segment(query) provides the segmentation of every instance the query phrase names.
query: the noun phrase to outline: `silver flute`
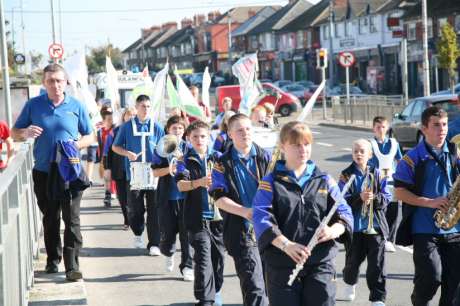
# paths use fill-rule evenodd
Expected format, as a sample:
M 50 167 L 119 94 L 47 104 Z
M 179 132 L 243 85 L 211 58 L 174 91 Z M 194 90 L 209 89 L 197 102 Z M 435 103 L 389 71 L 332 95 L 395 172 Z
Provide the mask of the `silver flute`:
M 327 215 L 323 219 L 320 224 L 315 231 L 314 235 L 311 238 L 307 245 L 308 250 L 312 251 L 314 247 L 318 244 L 318 239 L 321 231 L 329 222 L 336 211 L 341 201 L 343 200 L 344 196 L 350 187 L 355 178 L 354 174 L 350 176 L 348 181 L 344 187 L 341 193 L 339 198 L 337 199 Z M 299 273 L 304 267 L 304 263 L 298 263 L 295 268 L 289 276 L 288 285 L 291 286 Z

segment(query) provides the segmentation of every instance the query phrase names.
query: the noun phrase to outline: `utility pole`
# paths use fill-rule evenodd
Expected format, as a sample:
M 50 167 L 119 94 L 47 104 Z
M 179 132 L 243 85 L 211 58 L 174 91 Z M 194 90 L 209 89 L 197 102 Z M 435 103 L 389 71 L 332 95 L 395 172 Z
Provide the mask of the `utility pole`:
M 58 0 L 58 6 L 59 16 L 58 14 L 59 20 L 58 18 L 59 22 L 59 40 L 61 45 L 63 45 L 62 34 L 62 17 L 61 4 L 61 0 Z
M 402 68 L 402 78 L 403 86 L 404 100 L 404 104 L 407 105 L 408 103 L 408 67 L 407 46 L 407 38 L 404 36 L 402 39 L 401 43 Z
M 13 122 L 12 121 L 11 107 L 10 92 L 9 70 L 8 63 L 8 55 L 6 38 L 5 27 L 4 28 L 5 22 L 3 0 L 0 0 L 0 20 L 1 28 L 0 26 L 1 59 L 1 64 L 3 79 L 3 91 L 5 102 L 5 109 L 8 126 L 12 127 Z
M 51 16 L 52 34 L 52 38 L 53 44 L 56 43 L 56 33 L 55 26 L 54 9 L 54 0 L 50 0 L 51 10 Z
M 25 29 L 23 12 L 24 8 L 23 4 L 23 0 L 20 1 L 21 13 L 21 32 L 22 44 L 23 54 L 27 60 L 25 42 Z M 28 69 L 27 68 L 29 64 L 26 60 L 26 62 L 23 66 L 24 75 L 28 73 Z
M 329 7 L 329 55 L 328 53 L 330 63 L 329 64 L 329 85 L 332 89 L 332 87 L 334 83 L 334 61 L 333 40 L 333 29 L 334 23 L 333 19 L 334 15 L 333 11 L 334 7 L 334 0 L 330 0 Z
M 231 30 L 232 26 L 231 11 L 229 11 L 228 16 L 228 59 L 229 73 L 231 73 L 232 59 L 232 39 Z
M 427 0 L 422 0 L 422 24 L 423 46 L 423 80 L 424 92 L 424 96 L 429 96 L 431 92 L 430 89 L 430 73 L 429 69 L 428 50 L 428 46 L 427 23 Z

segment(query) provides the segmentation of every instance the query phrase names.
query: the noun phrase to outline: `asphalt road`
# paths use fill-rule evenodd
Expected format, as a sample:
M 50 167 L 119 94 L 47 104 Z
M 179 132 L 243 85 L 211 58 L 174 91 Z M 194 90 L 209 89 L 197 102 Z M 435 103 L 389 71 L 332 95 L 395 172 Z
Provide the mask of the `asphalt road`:
M 104 209 L 102 204 L 103 192 L 102 188 L 93 188 L 86 192 L 82 203 L 81 216 L 84 245 L 81 260 L 88 305 L 192 305 L 195 301 L 193 294 L 193 284 L 182 281 L 177 267 L 180 254 L 175 253 L 176 267 L 172 273 L 166 273 L 164 267 L 165 257 L 146 257 L 146 251 L 132 248 L 133 234 L 129 231 L 123 231 L 121 226 L 122 218 L 118 204 L 110 209 Z M 368 132 L 347 130 L 311 125 L 314 136 L 313 159 L 320 168 L 337 178 L 339 173 L 351 162 L 351 145 L 353 140 L 363 137 L 368 138 L 372 135 Z M 413 266 L 410 251 L 398 249 L 396 253 L 386 253 L 387 273 L 387 305 L 410 305 L 410 294 L 412 290 Z M 344 262 L 344 253 L 343 248 L 336 259 L 337 277 L 337 305 L 370 305 L 368 299 L 369 291 L 366 284 L 365 274 L 366 264 L 362 264 L 356 299 L 353 303 L 340 301 L 343 284 L 341 279 Z M 236 276 L 232 259 L 227 257 L 225 268 L 225 278 L 222 297 L 225 305 L 241 305 L 242 300 L 238 280 Z

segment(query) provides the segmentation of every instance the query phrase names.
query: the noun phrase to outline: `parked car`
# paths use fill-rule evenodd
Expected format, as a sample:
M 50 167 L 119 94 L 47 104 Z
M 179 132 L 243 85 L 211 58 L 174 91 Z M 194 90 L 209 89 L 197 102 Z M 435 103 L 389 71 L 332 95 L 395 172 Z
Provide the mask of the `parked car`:
M 262 83 L 273 83 L 273 80 L 269 79 L 260 79 L 259 82 Z
M 292 81 L 288 80 L 279 80 L 274 82 L 273 81 L 273 85 L 278 86 L 276 87 L 281 88 L 287 85 L 289 85 L 293 83 Z
M 262 104 L 268 102 L 276 105 L 275 111 L 283 116 L 289 116 L 293 112 L 297 111 L 298 108 L 300 108 L 300 102 L 298 98 L 291 94 L 286 92 L 275 86 L 269 83 L 263 83 L 262 86 L 264 90 L 265 94 L 258 104 Z M 220 113 L 223 109 L 222 108 L 222 101 L 224 97 L 229 97 L 233 100 L 232 109 L 237 110 L 239 106 L 241 100 L 240 91 L 240 85 L 228 85 L 226 86 L 220 86 L 216 88 L 216 95 L 218 102 L 218 109 Z M 278 94 L 280 97 L 277 103 L 277 98 Z
M 330 90 L 330 95 L 333 96 L 333 95 L 344 96 L 346 95 L 346 85 L 342 85 L 344 84 L 337 86 L 336 86 L 331 89 Z M 350 86 L 350 95 L 353 96 L 361 96 L 365 95 L 361 89 L 359 87 L 355 86 Z
M 294 82 L 294 84 L 303 86 L 306 89 L 310 88 L 311 86 L 315 85 L 314 82 L 305 80 L 301 81 L 298 81 Z
M 292 84 L 281 87 L 282 90 L 290 93 L 297 97 L 303 105 L 303 103 L 305 98 L 305 94 L 306 88 L 301 85 L 299 85 L 294 83 Z
M 433 96 L 451 94 L 451 90 L 449 89 L 445 90 L 443 90 L 432 94 Z M 460 94 L 460 83 L 459 83 L 454 86 L 454 92 L 457 96 L 458 95 Z
M 203 78 L 203 74 L 202 72 L 200 73 L 193 73 L 190 78 L 190 84 L 195 86 L 200 87 L 202 86 Z
M 411 147 L 417 144 L 423 137 L 421 130 L 421 113 L 427 108 L 431 106 L 437 106 L 443 108 L 448 113 L 449 121 L 453 120 L 460 116 L 460 103 L 457 95 L 442 95 L 423 97 L 413 99 L 402 111 L 401 113 L 396 113 L 394 116 L 389 133 L 399 142 L 402 147 Z

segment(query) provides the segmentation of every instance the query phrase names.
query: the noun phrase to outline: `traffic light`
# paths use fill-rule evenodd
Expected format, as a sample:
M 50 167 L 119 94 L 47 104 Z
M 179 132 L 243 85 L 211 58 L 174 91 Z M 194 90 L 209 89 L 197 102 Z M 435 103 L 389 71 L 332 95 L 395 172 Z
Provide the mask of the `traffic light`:
M 327 49 L 323 48 L 321 48 L 317 50 L 317 69 L 320 69 L 327 68 L 328 64 L 328 62 Z

